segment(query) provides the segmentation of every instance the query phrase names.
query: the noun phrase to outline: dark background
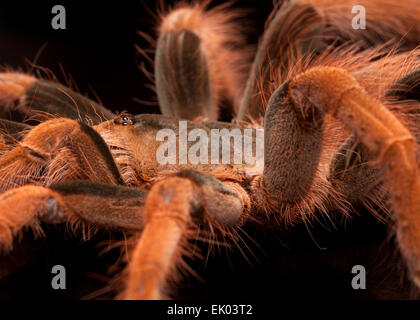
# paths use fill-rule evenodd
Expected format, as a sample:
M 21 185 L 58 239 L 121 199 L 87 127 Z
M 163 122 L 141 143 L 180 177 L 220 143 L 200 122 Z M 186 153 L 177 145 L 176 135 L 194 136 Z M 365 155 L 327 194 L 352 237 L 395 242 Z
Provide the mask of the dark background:
M 150 44 L 136 33 L 141 30 L 155 37 L 156 20 L 151 13 L 156 13 L 158 7 L 168 8 L 173 5 L 173 1 L 162 1 L 163 5 L 158 5 L 160 1 L 134 0 L 119 3 L 103 1 L 45 1 L 39 2 L 3 1 L 0 5 L 0 65 L 16 68 L 23 67 L 28 70 L 27 60 L 33 61 L 38 54 L 37 65 L 50 69 L 60 80 L 64 82 L 63 71 L 72 76 L 82 92 L 94 97 L 92 88 L 106 107 L 115 110 L 126 109 L 134 113 L 151 112 L 159 112 L 157 107 L 135 102 L 135 98 L 154 103 L 156 100 L 154 93 L 146 87 L 151 83 L 138 68 L 141 63 L 146 64 L 148 70 L 152 71 L 152 65 L 136 51 L 135 45 L 145 49 L 151 49 Z M 257 35 L 262 32 L 265 19 L 272 9 L 272 1 L 262 0 L 255 7 L 255 1 L 238 1 L 234 7 L 249 9 L 247 24 L 252 31 L 247 35 L 251 43 L 257 43 Z M 51 8 L 57 4 L 65 5 L 67 30 L 54 30 L 51 26 L 52 17 Z M 212 6 L 222 3 L 224 1 L 213 1 Z
M 246 246 L 242 244 L 243 255 L 240 250 L 226 251 L 210 256 L 206 269 L 202 261 L 195 261 L 190 263 L 201 275 L 204 281 L 199 281 L 192 277 L 186 277 L 182 283 L 177 285 L 179 289 L 175 297 L 183 298 L 262 299 L 339 299 L 402 298 L 413 297 L 411 287 L 407 284 L 395 246 L 386 226 L 378 224 L 372 217 L 362 210 L 352 219 L 345 222 L 337 222 L 336 228 L 324 220 L 326 227 L 316 222 L 310 229 L 310 233 L 303 224 L 286 230 L 262 230 L 253 226 L 246 227 L 246 233 L 259 244 L 260 248 L 244 235 Z M 70 74 L 81 91 L 93 98 L 97 95 L 105 106 L 116 111 L 127 110 L 132 113 L 160 113 L 157 104 L 150 106 L 157 98 L 149 87 L 151 83 L 137 67 L 143 62 L 151 72 L 152 66 L 135 50 L 135 44 L 147 50 L 151 46 L 135 32 L 139 30 L 154 34 L 155 20 L 146 7 L 155 13 L 157 5 L 154 1 L 40 1 L 34 2 L 0 1 L 0 65 L 16 69 L 31 70 L 31 64 L 37 56 L 36 65 L 50 69 L 63 83 Z M 69 235 L 64 226 L 53 227 L 45 226 L 47 237 L 34 241 L 31 233 L 25 233 L 23 239 L 12 254 L 0 257 L 0 298 L 63 299 L 86 298 L 91 293 L 104 287 L 111 276 L 106 272 L 121 257 L 115 250 L 103 255 L 98 255 L 98 244 L 109 238 L 122 239 L 120 234 L 100 233 L 88 242 L 81 241 L 80 237 Z M 248 8 L 249 26 L 251 31 L 247 36 L 250 43 L 256 43 L 263 29 L 265 19 L 272 9 L 272 2 L 267 0 L 237 2 L 234 7 Z M 357 264 L 365 265 L 368 273 L 368 289 L 364 291 L 351 290 L 351 267 Z M 51 289 L 51 267 L 56 264 L 65 265 L 67 272 L 67 290 L 55 291 Z M 56 4 L 64 5 L 67 13 L 67 30 L 53 30 L 51 26 L 51 8 Z M 116 292 L 107 292 L 98 298 L 112 297 Z M 148 103 L 135 102 L 135 98 L 143 100 Z

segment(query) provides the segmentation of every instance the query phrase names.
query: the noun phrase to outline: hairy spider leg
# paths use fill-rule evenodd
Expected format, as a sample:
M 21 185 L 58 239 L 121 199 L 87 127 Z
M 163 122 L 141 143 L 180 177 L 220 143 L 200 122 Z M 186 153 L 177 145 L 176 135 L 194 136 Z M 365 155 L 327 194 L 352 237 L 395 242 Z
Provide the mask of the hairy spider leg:
M 194 233 L 190 230 L 196 230 L 200 225 L 220 231 L 225 228 L 225 232 L 241 223 L 245 216 L 248 199 L 244 191 L 237 185 L 228 185 L 206 174 L 192 170 L 184 170 L 175 176 L 167 178 L 153 185 L 146 199 L 144 222 L 144 230 L 134 252 L 128 268 L 128 276 L 126 290 L 123 295 L 123 299 L 160 299 L 168 297 L 168 280 L 173 279 L 177 276 L 177 268 L 181 268 L 182 256 L 191 253 L 186 248 L 190 239 Z
M 397 2 L 393 0 L 360 0 L 356 3 L 348 0 L 299 0 L 300 3 L 314 5 L 327 22 L 329 26 L 323 37 L 338 43 L 352 43 L 357 44 L 359 48 L 364 49 L 387 43 L 398 43 L 401 50 L 411 50 L 419 45 L 420 33 L 420 26 L 417 19 L 420 15 L 420 7 L 417 1 L 405 1 Z M 363 30 L 359 24 L 365 20 L 365 27 Z
M 217 120 L 219 116 L 219 107 L 225 97 L 232 105 L 237 101 L 241 94 L 244 77 L 242 70 L 246 64 L 247 50 L 237 50 L 232 44 L 242 43 L 241 26 L 234 21 L 241 13 L 234 10 L 229 11 L 225 10 L 226 5 L 222 5 L 209 10 L 205 9 L 205 4 L 196 4 L 175 9 L 162 17 L 159 29 L 160 33 L 157 43 L 154 65 L 156 88 L 160 109 L 162 114 L 182 119 L 193 120 L 206 119 L 212 121 Z
M 14 146 L 20 141 L 21 141 L 27 131 L 28 132 L 32 128 L 31 126 L 21 123 L 4 119 L 0 119 L 0 155 L 9 150 Z
M 390 191 L 390 203 L 395 219 L 396 238 L 412 279 L 415 284 L 420 287 L 420 184 L 416 152 L 415 138 L 405 126 L 397 119 L 393 113 L 366 92 L 351 75 L 342 69 L 330 67 L 315 67 L 297 76 L 288 83 L 288 100 L 304 120 L 311 120 L 312 115 L 317 114 L 316 120 L 331 115 L 342 122 L 366 147 L 371 155 L 384 169 L 384 183 Z M 278 198 L 283 190 L 276 189 L 279 184 L 274 183 L 268 171 L 264 171 L 263 185 Z
M 80 122 L 64 118 L 59 118 L 46 121 L 36 126 L 26 134 L 24 138 L 12 149 L 4 154 L 0 160 L 0 190 L 3 191 L 30 183 L 47 186 L 65 179 L 86 179 L 94 181 L 123 185 L 124 182 L 111 154 L 109 149 L 99 134 L 92 128 Z
M 414 70 L 402 78 L 395 82 L 393 86 L 386 92 L 386 96 L 399 100 L 415 100 L 420 101 L 420 70 Z
M 0 117 L 4 117 L 17 106 L 19 100 L 29 86 L 36 81 L 35 77 L 26 74 L 15 72 L 6 72 L 4 73 L 0 73 Z
M 51 224 L 69 222 L 74 229 L 78 226 L 120 231 L 141 231 L 143 226 L 143 212 L 144 202 L 147 192 L 122 186 L 106 184 L 98 182 L 74 180 L 64 182 L 47 187 L 29 185 L 9 190 L 0 195 L 0 252 L 9 252 L 13 246 L 13 241 L 19 233 L 30 227 L 36 233 L 42 233 L 40 222 Z M 88 238 L 90 233 L 83 229 L 83 234 Z
M 321 36 L 324 29 L 324 21 L 318 10 L 310 5 L 291 2 L 284 2 L 280 8 L 275 8 L 264 33 L 255 56 L 253 64 L 244 95 L 239 109 L 237 112 L 237 119 L 241 120 L 258 119 L 264 116 L 267 101 L 274 90 L 272 79 L 280 77 L 276 74 L 272 74 L 273 69 L 280 74 L 281 79 L 287 79 L 287 72 L 299 59 L 303 59 L 320 50 L 323 46 Z
M 23 114 L 23 119 L 41 122 L 49 118 L 59 116 L 81 121 L 90 125 L 95 125 L 106 120 L 113 119 L 116 115 L 101 105 L 86 97 L 54 81 L 40 80 L 33 76 L 22 73 L 10 72 L 0 73 L 0 109 L 0 115 L 7 117 L 6 111 L 18 111 Z
M 339 210 L 343 215 L 348 215 L 353 206 L 369 204 L 376 201 L 381 195 L 380 181 L 380 170 L 368 165 L 367 150 L 357 144 L 354 137 L 331 115 L 324 115 L 316 110 L 311 110 L 305 114 L 295 106 L 290 94 L 291 81 L 287 80 L 272 95 L 268 103 L 264 121 L 265 136 L 264 163 L 263 177 L 255 180 L 253 184 L 257 206 L 264 212 L 281 213 L 280 218 L 275 218 L 289 225 L 311 216 L 311 212 L 318 211 L 327 214 L 333 210 Z M 372 213 L 378 213 L 372 209 Z

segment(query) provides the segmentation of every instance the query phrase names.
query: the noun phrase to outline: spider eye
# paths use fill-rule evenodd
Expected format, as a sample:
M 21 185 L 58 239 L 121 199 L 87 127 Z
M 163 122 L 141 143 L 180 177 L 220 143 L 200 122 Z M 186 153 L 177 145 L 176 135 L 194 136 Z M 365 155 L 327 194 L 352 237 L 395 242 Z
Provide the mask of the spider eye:
M 114 120 L 115 123 L 121 125 L 125 126 L 129 125 L 133 125 L 134 123 L 133 117 L 131 115 L 127 114 L 124 114 Z

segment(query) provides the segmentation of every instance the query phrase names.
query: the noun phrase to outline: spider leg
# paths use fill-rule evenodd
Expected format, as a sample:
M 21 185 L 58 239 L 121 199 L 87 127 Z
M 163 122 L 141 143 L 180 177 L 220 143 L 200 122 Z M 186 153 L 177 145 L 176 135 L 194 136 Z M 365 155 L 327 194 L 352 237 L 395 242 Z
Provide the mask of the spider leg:
M 386 96 L 399 100 L 415 100 L 420 101 L 420 70 L 416 70 L 411 72 L 399 80 L 386 92 Z
M 214 178 L 205 174 L 191 170 L 181 172 L 176 176 L 168 178 L 154 185 L 147 196 L 145 205 L 144 230 L 139 241 L 134 250 L 131 262 L 128 268 L 128 276 L 126 290 L 122 297 L 126 299 L 159 299 L 164 297 L 168 279 L 173 278 L 180 263 L 183 254 L 188 254 L 187 245 L 189 230 L 192 224 L 196 225 L 194 229 L 207 224 L 221 229 L 235 226 L 242 221 L 247 201 L 239 190 L 232 185 L 229 186 Z
M 384 174 L 377 168 L 375 168 L 368 164 L 369 158 L 368 152 L 364 145 L 356 144 L 356 139 L 354 135 L 351 135 L 337 152 L 332 164 L 329 179 L 332 183 L 335 189 L 339 191 L 350 203 L 355 204 L 371 199 L 374 203 L 376 198 L 384 198 L 385 196 L 380 177 Z M 416 70 L 409 73 L 395 82 L 385 94 L 385 98 L 391 99 L 391 102 L 404 103 L 404 107 L 400 112 L 412 127 L 416 127 L 420 118 L 420 114 L 417 107 L 413 104 L 420 100 L 420 70 Z M 418 144 L 420 141 L 420 136 L 417 130 L 411 130 Z M 374 209 L 372 213 L 377 213 Z
M 323 19 L 319 12 L 312 6 L 308 4 L 302 4 L 291 2 L 285 2 L 275 13 L 270 23 L 265 31 L 261 42 L 257 51 L 244 95 L 239 109 L 237 115 L 237 120 L 246 120 L 246 118 L 257 119 L 263 117 L 267 100 L 278 84 L 274 83 L 272 79 L 287 79 L 288 75 L 283 73 L 288 72 L 294 64 L 320 49 L 322 46 L 321 36 L 323 31 Z M 280 77 L 275 73 L 280 72 Z
M 241 81 L 240 69 L 244 63 L 244 53 L 233 49 L 232 43 L 238 42 L 239 27 L 231 21 L 235 18 L 235 12 L 225 12 L 222 6 L 207 10 L 201 5 L 193 5 L 176 9 L 163 17 L 160 27 L 160 33 L 157 43 L 154 65 L 156 88 L 159 104 L 162 114 L 188 120 L 206 119 L 213 121 L 218 119 L 219 113 L 218 107 L 221 103 L 222 99 L 226 98 L 233 102 L 237 99 L 240 93 Z
M 331 145 L 325 138 L 328 134 L 324 131 L 331 131 L 328 119 L 322 119 L 318 114 L 314 114 L 311 123 L 302 123 L 301 117 L 294 107 L 289 96 L 290 81 L 287 81 L 274 92 L 269 101 L 264 120 L 264 167 L 262 179 L 258 177 L 253 184 L 254 195 L 256 204 L 262 211 L 282 213 L 281 217 L 287 224 L 292 223 L 306 212 L 312 212 L 316 209 L 324 209 L 332 188 L 326 178 L 330 170 L 329 166 L 340 144 Z
M 47 114 L 57 115 L 68 118 L 81 121 L 87 124 L 97 124 L 105 120 L 109 120 L 115 117 L 113 113 L 99 104 L 68 88 L 53 81 L 39 80 L 32 76 L 19 73 L 0 73 L 0 108 L 3 106 L 3 111 L 0 109 L 0 115 L 4 115 L 7 110 L 12 110 L 16 109 L 22 113 L 24 118 L 39 121 L 44 121 Z
M 20 141 L 23 137 L 23 133 L 29 130 L 33 127 L 26 124 L 14 121 L 4 119 L 0 119 L 0 129 L 4 135 L 10 135 L 10 137 Z
M 32 128 L 31 126 L 21 123 L 4 119 L 0 119 L 0 154 L 2 154 L 12 146 L 16 145 L 18 141 L 22 140 L 24 134 Z
M 366 15 L 366 25 L 371 25 L 362 32 L 355 32 L 352 22 L 354 15 L 348 13 L 354 10 L 361 10 L 362 8 L 357 8 L 355 3 L 347 0 L 326 1 L 322 0 L 301 0 L 298 2 L 311 4 L 320 10 L 330 25 L 326 32 L 325 36 L 341 43 L 357 43 L 360 49 L 364 49 L 386 43 L 397 43 L 402 50 L 410 50 L 419 45 L 419 38 L 420 32 L 418 20 L 420 13 L 420 8 L 416 2 L 405 1 L 400 3 L 390 0 L 360 0 L 357 4 L 365 9 Z M 392 15 L 386 14 L 392 11 Z
M 297 76 L 288 83 L 287 91 L 288 95 L 287 102 L 291 104 L 302 117 L 302 121 L 315 117 L 318 121 L 324 117 L 331 115 L 342 122 L 368 149 L 371 157 L 376 158 L 384 171 L 385 185 L 389 188 L 391 208 L 395 216 L 396 224 L 396 235 L 399 246 L 413 281 L 420 287 L 420 184 L 418 166 L 416 159 L 416 146 L 414 137 L 402 124 L 393 113 L 366 92 L 351 75 L 342 69 L 327 67 L 315 67 Z M 270 186 L 271 181 L 269 176 L 264 175 L 263 182 Z
M 13 72 L 6 73 L 0 73 L 0 117 L 4 117 L 17 105 L 20 98 L 24 93 L 29 86 L 36 81 L 36 78 L 26 74 Z
M 22 140 L 12 149 L 0 157 L 0 190 L 4 190 L 17 187 L 29 183 L 47 186 L 64 179 L 86 179 L 94 181 L 124 185 L 123 180 L 108 147 L 98 133 L 92 128 L 80 122 L 73 120 L 63 118 L 49 120 L 38 125 L 28 132 Z
M 147 192 L 132 188 L 89 181 L 80 181 L 76 180 L 56 184 L 48 188 L 39 186 L 28 185 L 9 190 L 0 195 L 0 251 L 9 252 L 12 248 L 13 240 L 23 229 L 31 228 L 36 232 L 41 232 L 40 222 L 52 224 L 68 221 L 74 225 L 85 224 L 98 228 L 109 229 L 121 231 L 140 231 L 143 226 L 143 213 L 144 199 Z
M 357 143 L 355 135 L 351 135 L 340 147 L 337 151 L 331 163 L 328 175 L 328 180 L 331 184 L 334 190 L 341 195 L 341 201 L 346 201 L 353 206 L 364 206 L 369 208 L 373 214 L 382 219 L 382 215 L 377 210 L 377 208 L 371 207 L 371 203 L 377 203 L 385 198 L 385 191 L 382 187 L 382 182 L 381 177 L 383 173 L 380 169 L 369 164 L 369 152 L 364 145 Z M 340 209 L 340 201 L 335 201 L 330 207 L 331 210 Z
M 159 103 L 162 114 L 178 118 L 191 120 L 200 117 L 205 117 L 213 120 L 217 120 L 216 107 L 215 102 L 212 96 L 210 86 L 210 81 L 205 57 L 200 47 L 201 43 L 200 39 L 192 32 L 188 30 L 182 30 L 161 35 L 158 41 L 158 45 L 155 60 L 155 71 L 156 85 Z

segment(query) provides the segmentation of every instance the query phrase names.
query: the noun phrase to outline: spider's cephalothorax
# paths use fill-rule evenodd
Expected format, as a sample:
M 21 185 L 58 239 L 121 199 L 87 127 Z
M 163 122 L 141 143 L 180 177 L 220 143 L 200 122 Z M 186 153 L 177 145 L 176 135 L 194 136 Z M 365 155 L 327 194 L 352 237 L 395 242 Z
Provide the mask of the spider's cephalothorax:
M 420 105 L 420 51 L 412 48 L 418 45 L 420 7 L 406 3 L 395 8 L 391 0 L 362 1 L 369 12 L 367 23 L 376 26 L 362 32 L 351 30 L 350 1 L 340 0 L 341 5 L 330 6 L 327 1 L 286 2 L 274 11 L 256 52 L 253 65 L 247 69 L 247 58 L 240 46 L 239 28 L 232 21 L 236 16 L 223 6 L 206 11 L 203 5 L 183 6 L 162 17 L 155 55 L 155 82 L 162 115 L 116 115 L 98 104 L 56 83 L 36 79 L 30 75 L 9 72 L 0 74 L 0 112 L 12 110 L 41 121 L 48 114 L 55 116 L 34 126 L 1 119 L 0 155 L 0 248 L 3 253 L 11 250 L 16 235 L 27 226 L 39 231 L 40 223 L 67 222 L 140 234 L 128 265 L 125 288 L 120 297 L 131 299 L 165 298 L 168 281 L 183 264 L 182 257 L 188 254 L 189 241 L 201 233 L 234 238 L 238 226 L 256 221 L 261 223 L 291 225 L 335 209 L 347 216 L 357 204 L 388 209 L 380 218 L 389 220 L 385 213 L 390 211 L 398 244 L 413 282 L 420 287 L 420 184 L 418 168 Z M 264 141 L 256 139 L 253 146 L 264 142 L 264 153 L 253 165 L 242 163 L 160 163 L 156 156 L 161 143 L 157 139 L 158 131 L 168 129 L 179 135 L 180 120 L 187 120 L 188 131 L 199 129 L 210 137 L 212 129 L 243 130 L 264 128 Z M 234 108 L 236 115 L 231 123 L 218 122 L 218 107 L 223 99 Z M 383 42 L 400 44 L 389 55 Z M 245 69 L 250 73 L 247 82 L 243 76 Z M 186 148 L 195 143 L 188 140 Z M 394 21 L 401 21 L 397 29 Z

